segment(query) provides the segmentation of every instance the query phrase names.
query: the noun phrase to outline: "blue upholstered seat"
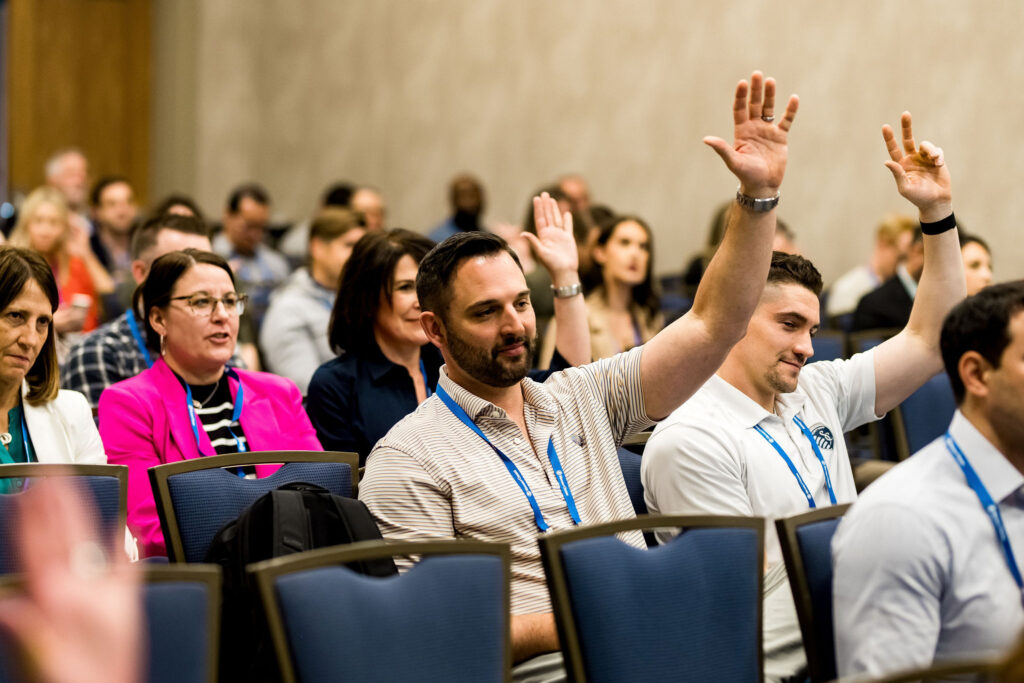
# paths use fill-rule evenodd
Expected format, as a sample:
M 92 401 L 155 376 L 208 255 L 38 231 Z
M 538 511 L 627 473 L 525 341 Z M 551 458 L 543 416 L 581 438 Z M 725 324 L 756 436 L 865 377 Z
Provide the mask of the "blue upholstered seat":
M 210 644 L 217 642 L 210 632 L 213 627 L 208 617 L 210 596 L 208 586 L 198 582 L 170 581 L 147 584 L 143 592 L 143 605 L 147 620 L 146 643 L 148 656 L 146 681 L 150 683 L 202 683 L 208 680 L 213 652 Z
M 956 404 L 948 376 L 943 372 L 933 377 L 907 398 L 898 408 L 906 441 L 907 455 L 915 453 L 935 439 L 943 435 L 948 427 L 956 409 Z

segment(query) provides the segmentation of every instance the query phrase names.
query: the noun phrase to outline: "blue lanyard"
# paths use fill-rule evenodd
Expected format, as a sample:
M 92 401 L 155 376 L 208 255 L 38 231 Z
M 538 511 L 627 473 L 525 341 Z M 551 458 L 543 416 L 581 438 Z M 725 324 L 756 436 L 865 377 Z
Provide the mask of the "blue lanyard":
M 432 395 L 424 362 L 422 357 L 419 362 L 420 369 L 423 380 L 425 391 L 425 397 L 428 398 Z
M 25 449 L 26 461 L 30 463 L 34 461 L 34 457 L 32 452 L 32 448 L 28 436 L 27 425 L 25 420 L 24 407 L 22 406 L 20 418 L 23 448 Z M 5 447 L 1 452 L 7 456 L 5 458 L 0 454 L 0 458 L 7 464 L 16 464 Z
M 137 347 L 140 351 L 148 368 L 153 366 L 153 361 L 143 338 L 140 332 L 133 310 L 129 309 L 126 313 L 126 320 L 133 336 Z
M 946 447 L 963 472 L 968 485 L 975 493 L 993 525 L 998 539 L 1002 547 L 1004 557 L 1011 573 L 1024 599 L 1024 580 L 1018 567 L 998 505 L 993 499 L 951 434 L 947 431 L 944 437 Z
M 464 411 L 448 394 L 439 383 L 436 389 L 437 394 L 454 415 L 485 441 L 501 459 L 507 469 L 526 497 L 532 508 L 536 524 L 541 531 L 547 531 L 549 527 L 545 520 L 532 491 L 516 465 L 499 449 L 490 441 Z M 553 438 L 549 438 L 548 447 L 548 457 L 573 521 L 577 525 L 581 523 L 574 499 L 553 443 Z
M 810 508 L 815 509 L 816 505 L 813 496 L 792 460 L 778 442 L 773 438 L 759 425 L 755 425 L 755 429 L 778 453 L 786 463 L 799 485 L 808 502 Z M 794 416 L 793 420 L 808 440 L 823 470 L 825 483 L 832 506 L 837 503 L 830 477 L 824 458 L 813 436 L 807 426 L 798 416 Z
M 193 400 L 190 386 L 185 382 L 187 408 L 191 426 L 196 442 L 197 450 L 201 456 L 206 456 L 201 449 L 197 416 L 193 404 Z M 238 422 L 242 413 L 243 403 L 243 386 L 235 370 L 230 367 L 226 367 L 226 373 L 229 378 L 235 379 L 238 384 L 238 388 L 233 409 L 232 422 Z M 229 432 L 234 437 L 239 453 L 247 452 L 247 447 L 229 427 Z M 237 475 L 244 478 L 244 473 L 240 468 Z

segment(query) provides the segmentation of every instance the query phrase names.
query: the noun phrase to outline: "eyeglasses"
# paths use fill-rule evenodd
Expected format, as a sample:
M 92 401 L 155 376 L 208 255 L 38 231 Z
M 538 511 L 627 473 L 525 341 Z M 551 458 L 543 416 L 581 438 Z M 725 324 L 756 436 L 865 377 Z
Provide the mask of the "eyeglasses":
M 207 316 L 212 315 L 218 302 L 223 304 L 225 311 L 229 314 L 233 313 L 239 315 L 243 314 L 248 297 L 246 294 L 231 292 L 220 298 L 216 298 L 202 293 L 184 296 L 172 297 L 168 300 L 172 301 L 183 300 L 192 313 L 197 316 Z

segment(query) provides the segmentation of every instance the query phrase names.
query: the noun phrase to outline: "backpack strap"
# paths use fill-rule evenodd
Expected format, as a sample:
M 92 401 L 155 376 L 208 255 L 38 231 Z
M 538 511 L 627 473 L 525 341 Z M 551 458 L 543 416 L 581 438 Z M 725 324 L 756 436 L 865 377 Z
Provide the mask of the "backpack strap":
M 277 489 L 272 491 L 273 531 L 274 546 L 272 557 L 276 557 L 303 551 L 312 548 L 308 515 L 303 500 L 303 495 L 302 491 Z

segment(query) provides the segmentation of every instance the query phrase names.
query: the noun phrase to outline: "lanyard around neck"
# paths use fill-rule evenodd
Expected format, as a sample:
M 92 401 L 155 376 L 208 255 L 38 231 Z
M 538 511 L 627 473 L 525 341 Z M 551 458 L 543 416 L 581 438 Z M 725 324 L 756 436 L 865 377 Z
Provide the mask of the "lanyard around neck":
M 517 466 L 498 448 L 494 445 L 470 418 L 463 408 L 452 399 L 439 383 L 436 390 L 438 396 L 458 419 L 464 423 L 490 446 L 499 457 L 531 505 L 537 527 L 543 532 L 548 530 L 549 526 L 546 522 L 533 493 Z M 549 438 L 547 452 L 553 470 L 573 521 L 578 526 L 581 522 L 575 502 L 553 443 L 553 438 Z
M 755 430 L 775 449 L 785 462 L 799 485 L 808 502 L 809 507 L 813 509 L 817 507 L 812 494 L 792 460 L 778 442 L 760 425 L 755 425 Z M 792 418 L 809 442 L 823 470 L 826 488 L 832 505 L 837 503 L 827 466 L 823 456 L 813 436 L 807 426 L 797 415 Z
M 145 361 L 147 368 L 153 366 L 153 361 L 148 349 L 142 336 L 133 310 L 129 309 L 126 313 L 126 319 L 135 342 Z
M 998 505 L 992 498 L 980 478 L 951 434 L 947 431 L 944 437 L 946 447 L 963 472 L 968 486 L 974 491 L 994 528 L 998 539 L 1002 547 L 1004 558 L 1016 584 L 1022 593 L 1022 600 L 1024 600 L 1024 580 L 1018 567 Z
M 191 388 L 186 381 L 185 383 L 187 410 L 191 426 L 196 442 L 197 450 L 201 456 L 207 456 L 201 450 L 199 430 L 199 424 L 193 403 Z M 225 374 L 236 381 L 238 385 L 232 416 L 232 422 L 239 422 L 242 413 L 243 403 L 243 386 L 236 371 L 230 367 L 225 367 Z M 229 426 L 228 431 L 234 437 L 239 453 L 247 452 L 248 448 Z M 244 478 L 244 473 L 239 469 L 239 476 Z

